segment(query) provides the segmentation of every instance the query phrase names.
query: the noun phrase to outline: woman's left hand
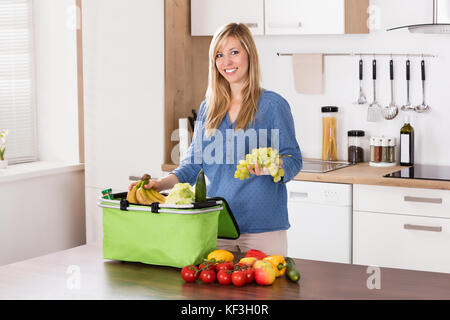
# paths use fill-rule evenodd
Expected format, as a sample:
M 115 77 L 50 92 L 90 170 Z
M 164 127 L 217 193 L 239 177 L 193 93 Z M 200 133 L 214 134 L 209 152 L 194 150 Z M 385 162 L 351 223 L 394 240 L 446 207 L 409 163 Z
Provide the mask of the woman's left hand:
M 254 171 L 250 166 L 248 166 L 248 170 L 250 174 L 253 174 L 258 176 L 265 175 L 270 175 L 270 174 L 267 167 L 262 168 L 262 171 L 261 169 L 257 163 L 256 162 L 255 167 Z M 282 167 L 283 161 L 284 160 L 280 159 L 280 167 Z

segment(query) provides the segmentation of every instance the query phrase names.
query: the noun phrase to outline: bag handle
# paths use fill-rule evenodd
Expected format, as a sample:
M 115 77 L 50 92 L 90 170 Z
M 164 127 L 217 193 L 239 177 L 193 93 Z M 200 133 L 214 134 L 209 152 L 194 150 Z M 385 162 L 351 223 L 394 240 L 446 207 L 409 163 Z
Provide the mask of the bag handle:
M 208 208 L 213 206 L 222 205 L 223 201 L 220 199 L 215 198 L 211 198 L 203 202 L 195 202 L 191 204 L 181 205 L 163 204 L 158 203 L 158 208 L 163 208 L 184 209 L 199 209 Z M 99 196 L 99 201 L 101 202 L 118 205 L 122 208 L 121 210 L 126 210 L 130 204 L 125 198 L 121 198 L 120 201 L 118 200 L 107 199 L 102 196 Z M 141 206 L 145 206 L 147 205 L 135 204 Z
M 162 213 L 185 214 L 198 214 L 210 212 L 217 211 L 219 205 L 222 206 L 222 200 L 219 204 L 217 201 L 215 206 L 203 207 L 201 211 L 187 210 L 186 209 L 173 206 L 173 210 L 169 207 L 165 207 L 157 202 L 153 202 L 151 206 L 137 205 L 132 207 L 131 210 L 134 211 L 148 212 L 157 213 Z M 129 202 L 125 199 L 121 199 L 121 201 L 114 200 L 104 199 L 100 196 L 100 202 L 97 203 L 97 206 L 103 208 L 119 209 L 123 211 L 129 211 L 130 206 Z M 192 205 L 191 209 L 195 209 Z M 184 209 L 182 210 L 175 210 L 177 209 Z M 119 204 L 119 206 L 116 205 Z

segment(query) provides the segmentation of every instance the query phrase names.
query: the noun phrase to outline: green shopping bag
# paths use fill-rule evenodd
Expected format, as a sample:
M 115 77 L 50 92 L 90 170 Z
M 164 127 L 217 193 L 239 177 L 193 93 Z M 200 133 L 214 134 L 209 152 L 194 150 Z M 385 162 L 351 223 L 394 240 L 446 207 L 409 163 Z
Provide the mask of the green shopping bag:
M 239 229 L 225 200 L 221 198 L 213 198 L 201 203 L 186 205 L 163 205 L 155 202 L 151 206 L 132 204 L 127 203 L 126 192 L 113 195 L 114 199 L 110 200 L 101 196 L 99 206 L 103 208 L 103 255 L 104 259 L 139 262 L 150 264 L 177 267 L 181 268 L 186 265 L 201 263 L 208 254 L 216 248 L 219 232 L 228 238 L 239 238 Z M 222 227 L 218 227 L 220 220 Z

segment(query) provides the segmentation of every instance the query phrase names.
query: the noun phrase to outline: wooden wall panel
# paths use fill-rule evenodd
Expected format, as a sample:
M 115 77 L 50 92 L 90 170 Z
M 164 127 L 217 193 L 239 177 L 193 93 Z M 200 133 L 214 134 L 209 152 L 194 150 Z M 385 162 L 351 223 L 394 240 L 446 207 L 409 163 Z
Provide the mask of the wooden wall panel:
M 208 55 L 209 45 L 212 37 L 192 37 L 190 34 L 190 0 L 165 0 L 165 111 L 164 122 L 165 139 L 164 148 L 165 152 L 164 157 L 164 162 L 168 164 L 173 163 L 171 159 L 171 152 L 178 142 L 176 141 L 171 141 L 171 135 L 174 130 L 178 129 L 178 118 L 186 118 L 192 114 L 190 110 L 195 109 L 198 111 L 200 103 L 204 98 L 207 86 L 208 74 Z
M 367 26 L 367 21 L 369 17 L 367 11 L 368 6 L 369 8 L 369 0 L 345 0 L 345 34 L 352 34 L 369 33 L 369 30 Z

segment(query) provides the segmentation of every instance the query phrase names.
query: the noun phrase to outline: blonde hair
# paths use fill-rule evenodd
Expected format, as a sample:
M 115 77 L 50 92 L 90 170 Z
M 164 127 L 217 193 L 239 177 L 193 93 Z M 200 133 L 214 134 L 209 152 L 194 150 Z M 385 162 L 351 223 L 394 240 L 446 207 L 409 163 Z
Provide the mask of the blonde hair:
M 228 37 L 232 37 L 236 38 L 247 52 L 249 61 L 248 77 L 242 89 L 242 104 L 236 122 L 235 130 L 240 129 L 245 130 L 254 119 L 262 89 L 260 85 L 260 68 L 257 50 L 253 38 L 249 29 L 245 24 L 237 23 L 230 23 L 217 30 L 211 42 L 209 50 L 209 70 L 208 87 L 206 93 L 206 102 L 208 109 L 205 126 L 207 136 L 211 135 L 218 127 L 226 115 L 228 107 L 231 101 L 231 90 L 228 81 L 221 75 L 216 66 L 216 56 L 219 50 L 225 43 Z

